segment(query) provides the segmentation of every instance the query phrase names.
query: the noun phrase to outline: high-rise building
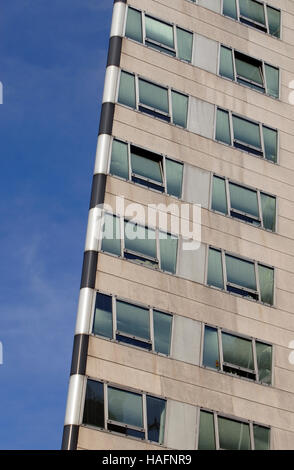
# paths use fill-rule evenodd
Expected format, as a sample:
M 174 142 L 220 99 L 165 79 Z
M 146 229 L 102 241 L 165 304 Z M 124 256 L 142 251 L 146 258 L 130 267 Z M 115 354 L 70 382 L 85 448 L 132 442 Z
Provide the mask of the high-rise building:
M 87 232 L 63 440 L 63 449 L 294 449 L 294 439 L 294 344 L 294 171 L 293 100 L 290 95 L 294 69 L 294 2 L 290 0 L 163 0 L 115 0 Z

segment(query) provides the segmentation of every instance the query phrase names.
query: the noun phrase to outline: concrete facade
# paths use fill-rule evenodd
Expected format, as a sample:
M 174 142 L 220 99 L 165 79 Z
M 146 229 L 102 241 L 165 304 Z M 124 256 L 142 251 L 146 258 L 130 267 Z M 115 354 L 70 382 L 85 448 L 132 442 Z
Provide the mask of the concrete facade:
M 294 77 L 294 6 L 291 0 L 270 0 L 268 4 L 281 10 L 282 26 L 280 39 L 221 15 L 221 0 L 191 2 L 187 0 L 167 0 L 129 0 L 114 2 L 113 37 L 122 37 L 120 63 L 108 66 L 103 103 L 114 103 L 112 131 L 99 136 L 95 174 L 105 174 L 105 191 L 102 203 L 115 207 L 115 197 L 124 195 L 125 204 L 138 203 L 147 211 L 147 204 L 201 204 L 201 245 L 196 252 L 183 251 L 184 238 L 179 237 L 176 270 L 174 274 L 137 264 L 121 256 L 115 256 L 101 251 L 101 245 L 96 240 L 102 223 L 95 222 L 98 216 L 90 211 L 85 253 L 98 253 L 92 262 L 96 273 L 93 281 L 82 284 L 77 321 L 76 336 L 83 337 L 86 345 L 86 359 L 80 359 L 71 378 L 65 425 L 69 437 L 64 437 L 64 448 L 93 449 L 198 449 L 200 409 L 211 410 L 223 415 L 270 428 L 270 450 L 294 449 L 294 366 L 289 359 L 294 333 L 294 163 L 293 105 L 289 103 L 289 83 Z M 87 378 L 165 399 L 166 411 L 164 439 L 161 445 L 147 440 L 127 437 L 106 429 L 98 429 L 83 422 L 83 415 Z M 95 299 L 97 291 L 173 315 L 173 322 L 170 354 L 166 356 L 94 334 L 92 330 Z M 272 385 L 267 385 L 221 371 L 212 370 L 203 366 L 204 325 L 213 326 L 272 345 Z M 132 144 L 183 163 L 183 191 L 180 199 L 109 174 L 112 138 Z M 210 246 L 274 268 L 274 303 L 270 305 L 207 285 L 207 259 Z M 120 69 L 189 96 L 187 128 L 182 128 L 118 103 Z M 275 196 L 277 217 L 276 230 L 272 232 L 211 209 L 212 181 L 213 174 Z M 192 32 L 194 36 L 192 62 L 188 63 L 125 37 L 124 30 L 128 6 Z M 274 163 L 215 140 L 215 115 L 217 106 L 278 130 L 278 161 Z M 218 75 L 220 43 L 271 64 L 280 69 L 280 98 L 275 99 Z M 171 216 L 167 226 L 171 228 Z M 156 228 L 162 228 L 157 221 Z

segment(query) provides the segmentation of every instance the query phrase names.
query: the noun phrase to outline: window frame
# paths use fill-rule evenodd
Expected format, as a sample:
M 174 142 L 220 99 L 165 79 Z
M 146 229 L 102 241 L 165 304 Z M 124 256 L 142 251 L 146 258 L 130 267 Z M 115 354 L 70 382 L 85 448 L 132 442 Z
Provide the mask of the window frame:
M 281 91 L 281 73 L 280 68 L 271 64 L 267 62 L 262 59 L 256 57 L 250 56 L 233 47 L 228 46 L 222 43 L 219 43 L 218 60 L 218 69 L 217 75 L 225 80 L 232 81 L 237 84 L 245 87 L 274 99 L 280 101 Z M 236 65 L 236 54 L 240 54 L 246 57 L 250 60 L 260 62 L 261 66 L 262 76 L 263 82 L 263 86 L 259 85 L 258 83 L 241 76 L 238 75 Z M 234 78 L 233 80 L 227 77 L 220 74 L 221 56 L 221 49 L 222 47 L 231 51 L 232 55 L 233 66 Z M 269 66 L 278 70 L 279 81 L 278 85 L 278 96 L 276 97 L 269 93 L 267 89 L 268 88 L 265 69 L 265 66 Z M 239 82 L 237 78 L 240 78 L 244 81 L 251 83 L 256 87 L 254 88 Z M 259 86 L 260 90 L 257 89 Z M 261 90 L 264 89 L 264 91 Z
M 281 9 L 274 6 L 261 0 L 253 0 L 262 5 L 263 5 L 265 20 L 265 27 L 264 25 L 253 20 L 249 18 L 247 20 L 252 23 L 252 25 L 241 21 L 240 18 L 241 17 L 240 12 L 239 0 L 236 0 L 237 19 L 231 17 L 223 13 L 224 0 L 220 0 L 221 2 L 221 12 L 220 14 L 226 18 L 228 18 L 243 25 L 251 28 L 255 30 L 268 35 L 273 38 L 280 40 L 284 39 L 283 38 L 282 31 L 283 31 L 282 24 L 282 17 L 283 17 Z M 278 37 L 270 33 L 269 28 L 268 16 L 267 11 L 267 7 L 269 7 L 280 12 L 280 36 Z M 254 26 L 254 24 L 262 26 L 263 29 Z M 245 20 L 248 17 L 244 17 Z
M 151 190 L 156 192 L 160 194 L 165 194 L 170 197 L 176 198 L 178 200 L 182 200 L 183 190 L 184 162 L 170 157 L 165 154 L 156 152 L 145 147 L 140 146 L 128 141 L 112 136 L 111 141 L 109 152 L 108 164 L 108 168 L 107 173 L 112 176 L 128 182 L 139 186 L 145 189 Z M 152 180 L 152 178 L 146 178 L 140 175 L 136 175 L 132 170 L 131 155 L 131 148 L 132 146 L 157 156 L 162 159 L 162 184 L 163 192 L 153 187 L 141 184 L 132 180 L 133 175 L 138 178 L 159 186 L 161 185 L 156 181 Z M 111 165 L 112 147 L 114 140 L 127 145 L 128 157 L 128 180 L 118 175 L 111 173 Z M 166 160 L 170 160 L 178 164 L 181 164 L 183 168 L 182 183 L 182 193 L 180 198 L 167 192 L 167 186 Z
M 255 187 L 251 187 L 243 184 L 224 176 L 221 176 L 211 171 L 210 191 L 209 198 L 209 207 L 211 211 L 229 218 L 240 222 L 245 223 L 256 228 L 264 230 L 270 233 L 278 233 L 277 227 L 278 219 L 278 200 L 277 196 L 259 189 Z M 257 221 L 260 221 L 260 225 L 254 225 L 254 224 L 233 216 L 231 214 L 231 202 L 230 193 L 229 186 L 230 188 L 230 183 L 238 186 L 244 189 L 256 192 L 257 196 L 258 209 L 259 213 L 259 218 L 256 218 L 248 213 L 234 209 L 232 210 L 235 212 Z M 261 201 L 261 194 L 274 198 L 276 202 L 275 219 L 275 230 L 273 231 L 264 227 L 263 215 Z M 227 205 L 227 213 L 225 214 L 222 212 L 212 208 L 213 190 L 213 185 L 214 177 L 218 178 L 223 180 L 225 185 L 225 193 Z
M 184 62 L 188 64 L 192 64 L 194 48 L 195 40 L 195 36 L 193 31 L 181 26 L 174 23 L 171 23 L 158 17 L 158 16 L 148 12 L 145 10 L 140 10 L 132 5 L 127 5 L 123 33 L 123 37 L 138 44 L 142 45 L 149 48 L 154 51 L 165 54 L 173 58 Z M 162 23 L 168 26 L 172 27 L 174 42 L 174 49 L 156 41 L 148 39 L 146 35 L 146 24 L 145 20 L 146 16 L 154 20 Z M 131 38 L 126 35 L 126 29 L 127 23 L 128 13 L 129 7 L 141 14 L 142 34 L 142 43 Z M 177 28 L 178 28 L 192 35 L 192 40 L 191 61 L 188 61 L 179 57 L 179 54 L 177 40 Z M 155 48 L 146 43 L 146 40 L 164 49 L 175 52 L 174 56 L 170 54 Z
M 162 122 L 173 125 L 181 129 L 188 130 L 188 120 L 189 112 L 190 100 L 188 95 L 180 91 L 176 90 L 172 87 L 163 85 L 144 77 L 137 73 L 130 72 L 124 69 L 120 69 L 119 74 L 117 90 L 116 97 L 115 101 L 118 105 L 123 106 L 129 109 L 134 110 L 152 118 L 158 119 Z M 168 114 L 162 111 L 147 105 L 141 103 L 139 93 L 139 81 L 141 80 L 159 88 L 161 88 L 167 91 L 168 103 Z M 121 79 L 121 75 L 123 72 L 130 75 L 134 76 L 135 92 L 135 108 L 119 102 L 119 91 Z M 187 108 L 186 123 L 186 127 L 181 126 L 173 122 L 172 95 L 173 91 L 174 92 L 187 98 Z M 150 113 L 140 110 L 140 106 L 150 111 Z M 167 119 L 163 118 L 166 117 Z
M 244 380 L 268 387 L 274 387 L 274 363 L 275 345 L 263 340 L 240 333 L 237 333 L 229 329 L 223 327 L 217 326 L 207 323 L 202 322 L 201 343 L 201 367 L 208 370 L 213 371 L 227 375 L 239 379 Z M 223 354 L 222 333 L 228 334 L 237 338 L 243 339 L 251 341 L 252 349 L 252 353 L 254 366 L 254 370 L 247 369 L 230 363 L 226 363 L 223 359 Z M 204 364 L 203 362 L 204 358 L 205 330 L 206 326 L 207 327 L 215 329 L 217 333 L 219 357 L 219 369 L 213 368 Z M 271 347 L 272 352 L 271 363 L 271 382 L 272 383 L 268 384 L 259 380 L 259 374 L 257 356 L 256 343 L 261 343 Z M 253 372 L 255 375 L 255 379 L 253 379 L 223 370 L 223 365 L 227 365 L 232 368 L 246 372 Z
M 144 225 L 143 223 L 118 215 L 114 213 L 111 213 L 106 210 L 103 214 L 103 218 L 102 225 L 104 224 L 104 218 L 106 214 L 115 217 L 119 219 L 120 235 L 121 233 L 120 244 L 120 255 L 109 252 L 102 249 L 103 237 L 99 240 L 99 247 L 98 251 L 106 254 L 132 262 L 136 264 L 147 268 L 156 270 L 167 274 L 176 275 L 179 261 L 180 239 L 179 235 L 176 235 L 170 232 L 163 232 L 160 228 L 151 226 Z M 126 249 L 124 240 L 125 242 L 124 223 L 129 222 L 144 228 L 147 230 L 152 230 L 155 232 L 156 258 L 150 257 L 141 253 Z M 160 241 L 159 234 L 160 232 L 176 237 L 177 241 L 176 263 L 175 272 L 166 271 L 161 268 L 160 245 Z M 149 261 L 155 261 L 157 265 L 152 266 L 145 264 L 139 262 L 125 257 L 125 252 L 136 255 Z
M 272 265 L 248 258 L 238 254 L 227 251 L 225 249 L 216 247 L 210 244 L 207 244 L 207 250 L 205 266 L 205 285 L 210 288 L 233 295 L 237 296 L 244 299 L 259 303 L 268 307 L 276 308 L 276 268 Z M 258 297 L 257 299 L 234 292 L 228 290 L 227 287 L 228 282 L 227 279 L 227 274 L 226 263 L 225 259 L 226 255 L 230 256 L 237 259 L 254 264 L 255 277 L 256 281 L 256 286 L 257 290 L 255 292 L 251 289 L 240 286 L 236 284 L 228 283 L 233 287 L 245 292 L 252 293 L 256 293 Z M 223 280 L 223 288 L 212 285 L 208 283 L 208 264 L 209 252 L 210 248 L 221 253 L 221 257 Z M 261 298 L 260 286 L 258 268 L 259 265 L 273 270 L 273 303 L 271 304 L 262 301 Z
M 86 375 L 83 387 L 82 398 L 81 402 L 82 404 L 80 411 L 80 417 L 79 421 L 83 427 L 84 427 L 109 433 L 127 438 L 134 439 L 138 441 L 145 441 L 161 447 L 164 446 L 164 442 L 166 431 L 166 425 L 167 421 L 165 416 L 165 422 L 163 442 L 162 444 L 156 441 L 148 440 L 147 402 L 147 396 L 165 401 L 165 408 L 166 410 L 168 401 L 167 397 L 148 393 L 148 392 L 108 381 L 88 375 Z M 120 423 L 115 421 L 109 420 L 108 393 L 108 387 L 114 388 L 123 391 L 133 393 L 141 396 L 142 402 L 142 419 L 144 428 L 139 428 L 135 426 L 124 423 Z M 90 380 L 103 384 L 104 406 L 104 428 L 88 424 L 83 422 L 83 417 L 86 397 L 87 385 L 88 380 Z M 108 429 L 108 424 L 112 424 L 136 431 L 144 432 L 144 438 L 127 435 Z
M 141 351 L 145 351 L 151 353 L 164 357 L 171 357 L 171 351 L 174 326 L 174 319 L 175 315 L 172 313 L 163 309 L 159 309 L 150 305 L 147 305 L 140 302 L 131 300 L 120 296 L 108 293 L 102 290 L 95 290 L 91 312 L 91 317 L 90 321 L 91 329 L 91 335 L 95 337 L 109 341 L 115 342 L 121 345 L 129 346 L 137 349 Z M 143 308 L 149 311 L 149 321 L 150 339 L 151 349 L 149 350 L 133 344 L 122 341 L 116 338 L 116 334 L 119 333 L 117 329 L 117 309 L 116 307 L 117 301 L 125 302 L 133 306 Z M 107 337 L 93 332 L 94 322 L 95 317 L 96 297 L 100 294 L 105 295 L 112 298 L 112 338 Z M 154 320 L 154 310 L 162 313 L 171 317 L 170 355 L 159 352 L 155 350 Z M 140 338 L 134 335 L 128 335 L 124 333 L 123 336 L 130 337 L 139 341 L 148 343 L 145 338 Z
M 220 412 L 204 407 L 198 407 L 197 412 L 197 418 L 196 441 L 196 448 L 198 451 L 200 432 L 200 421 L 201 411 L 209 413 L 213 415 L 214 430 L 215 444 L 215 450 L 224 450 L 220 448 L 219 430 L 218 427 L 218 417 L 223 418 L 240 423 L 249 425 L 250 440 L 251 448 L 248 450 L 255 450 L 254 433 L 254 425 L 269 429 L 269 450 L 272 449 L 272 430 L 271 426 L 255 421 L 237 417 L 226 413 Z
M 263 123 L 249 118 L 232 111 L 216 105 L 215 107 L 214 120 L 214 134 L 213 140 L 218 143 L 234 149 L 238 151 L 243 152 L 270 163 L 275 165 L 279 165 L 280 139 L 280 134 L 278 129 L 267 125 Z M 259 129 L 259 133 L 261 145 L 260 149 L 256 147 L 236 139 L 234 137 L 233 117 L 235 117 L 248 122 L 252 124 L 258 125 Z M 220 140 L 216 139 L 217 123 L 217 114 L 218 110 L 222 111 L 228 114 L 229 121 L 230 135 L 230 139 L 231 143 L 228 144 Z M 263 131 L 264 127 L 276 132 L 277 140 L 277 154 L 275 162 L 266 158 L 265 151 L 265 147 Z M 243 148 L 236 147 L 234 144 L 236 142 L 243 146 Z M 250 151 L 250 149 L 255 150 L 255 153 Z M 260 151 L 260 155 L 256 154 Z M 245 148 L 247 146 L 248 150 Z

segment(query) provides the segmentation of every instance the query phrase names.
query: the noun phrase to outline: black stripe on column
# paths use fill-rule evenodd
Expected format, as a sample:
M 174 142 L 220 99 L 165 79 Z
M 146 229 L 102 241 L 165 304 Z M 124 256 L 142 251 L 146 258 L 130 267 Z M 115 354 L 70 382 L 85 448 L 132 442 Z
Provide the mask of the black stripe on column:
M 100 121 L 99 134 L 105 134 L 112 135 L 113 120 L 114 114 L 114 107 L 115 107 L 114 103 L 107 102 L 102 104 Z
M 90 205 L 90 209 L 91 209 L 99 205 L 104 203 L 105 194 L 106 180 L 107 176 L 106 175 L 101 173 L 102 174 L 95 174 L 93 177 L 91 196 Z
M 110 38 L 109 45 L 107 62 L 107 66 L 115 66 L 119 67 L 120 65 L 121 52 L 122 44 L 122 37 L 118 36 L 114 36 Z
M 95 285 L 96 273 L 97 269 L 98 253 L 95 251 L 86 251 L 84 254 L 81 282 L 80 288 L 85 288 L 85 287 L 94 289 Z
M 74 375 L 77 374 L 81 375 L 85 375 L 86 369 L 86 364 L 88 348 L 89 339 L 89 335 L 83 334 L 78 334 L 80 335 L 75 335 L 74 340 L 73 350 L 72 357 L 71 370 L 70 375 Z
M 79 426 L 77 425 L 67 425 L 65 426 L 64 426 L 62 442 L 62 446 L 61 449 L 64 450 L 76 450 L 77 448 L 79 430 Z

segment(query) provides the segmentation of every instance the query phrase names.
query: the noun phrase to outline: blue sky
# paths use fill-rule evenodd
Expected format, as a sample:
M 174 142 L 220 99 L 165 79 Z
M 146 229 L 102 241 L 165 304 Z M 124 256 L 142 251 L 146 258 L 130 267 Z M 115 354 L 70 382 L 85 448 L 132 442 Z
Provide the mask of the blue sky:
M 0 367 L 0 449 L 60 449 L 62 434 L 74 331 L 94 160 L 112 11 L 112 0 L 0 0 L 0 80 L 3 84 L 4 102 L 0 107 L 1 182 L 0 187 L 1 230 L 0 299 L 0 340 L 3 344 L 4 362 Z

